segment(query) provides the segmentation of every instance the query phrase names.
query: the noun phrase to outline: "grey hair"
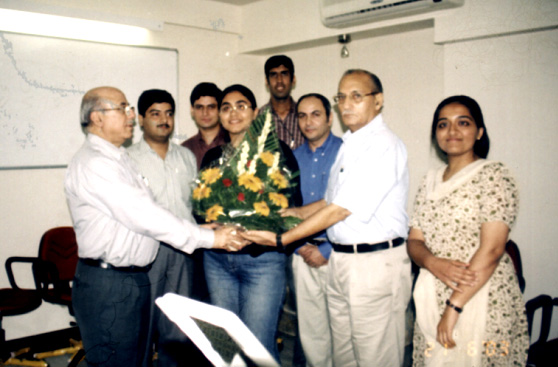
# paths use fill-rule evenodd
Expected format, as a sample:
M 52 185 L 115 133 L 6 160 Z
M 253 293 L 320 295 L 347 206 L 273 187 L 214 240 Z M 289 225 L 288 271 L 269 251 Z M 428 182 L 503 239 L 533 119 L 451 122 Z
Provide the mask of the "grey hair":
M 112 108 L 116 107 L 113 102 L 105 98 L 102 98 L 99 94 L 95 93 L 87 93 L 82 100 L 80 111 L 80 122 L 82 127 L 86 127 L 90 125 L 91 121 L 91 113 L 100 108 L 104 102 L 105 103 L 109 104 Z
M 348 75 L 355 74 L 362 74 L 367 75 L 370 79 L 371 82 L 376 88 L 379 93 L 383 93 L 383 89 L 382 84 L 379 78 L 374 74 L 366 70 L 362 69 L 349 69 L 343 74 L 342 78 Z

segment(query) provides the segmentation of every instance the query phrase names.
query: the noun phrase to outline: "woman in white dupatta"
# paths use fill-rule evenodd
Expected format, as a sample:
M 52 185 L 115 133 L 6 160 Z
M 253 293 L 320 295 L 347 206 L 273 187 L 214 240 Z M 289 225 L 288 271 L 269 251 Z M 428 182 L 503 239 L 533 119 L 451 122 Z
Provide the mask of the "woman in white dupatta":
M 418 191 L 408 241 L 408 252 L 415 263 L 421 267 L 414 293 L 416 313 L 413 360 L 415 366 L 506 366 L 525 365 L 529 344 L 524 304 L 512 263 L 505 250 L 509 232 L 517 213 L 518 195 L 513 178 L 502 163 L 486 160 L 489 148 L 489 141 L 481 110 L 475 100 L 465 96 L 452 96 L 441 102 L 435 112 L 432 127 L 432 141 L 440 156 L 447 161 L 447 165 L 429 173 Z

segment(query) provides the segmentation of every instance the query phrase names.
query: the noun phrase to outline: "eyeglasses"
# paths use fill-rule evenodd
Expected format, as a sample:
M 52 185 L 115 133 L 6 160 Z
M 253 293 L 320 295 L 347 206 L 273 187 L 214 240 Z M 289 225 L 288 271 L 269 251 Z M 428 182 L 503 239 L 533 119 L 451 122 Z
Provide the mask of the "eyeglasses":
M 127 117 L 131 117 L 135 112 L 135 108 L 129 105 L 128 105 L 124 107 L 109 108 L 103 109 L 97 109 L 94 111 L 99 111 L 104 112 L 109 111 L 113 111 L 117 110 L 123 112 Z
M 364 97 L 369 96 L 375 95 L 380 93 L 379 91 L 375 91 L 367 94 L 361 94 L 357 92 L 353 92 L 349 95 L 349 99 L 355 103 L 361 103 Z M 344 104 L 347 98 L 347 95 L 343 94 L 338 94 L 333 97 L 334 102 L 338 104 Z
M 241 112 L 243 112 L 252 107 L 246 103 L 242 102 L 238 102 L 235 106 L 228 104 L 221 106 L 220 111 L 220 113 L 224 114 L 228 114 L 232 112 L 233 110 Z

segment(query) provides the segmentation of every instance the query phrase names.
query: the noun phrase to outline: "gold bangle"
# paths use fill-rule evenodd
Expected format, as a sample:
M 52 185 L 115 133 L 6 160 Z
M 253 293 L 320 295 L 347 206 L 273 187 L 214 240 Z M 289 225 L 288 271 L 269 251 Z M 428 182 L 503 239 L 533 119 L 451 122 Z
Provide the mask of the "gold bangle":
M 449 299 L 446 300 L 446 305 L 455 310 L 456 312 L 461 313 L 463 310 L 463 308 L 461 308 L 451 303 Z

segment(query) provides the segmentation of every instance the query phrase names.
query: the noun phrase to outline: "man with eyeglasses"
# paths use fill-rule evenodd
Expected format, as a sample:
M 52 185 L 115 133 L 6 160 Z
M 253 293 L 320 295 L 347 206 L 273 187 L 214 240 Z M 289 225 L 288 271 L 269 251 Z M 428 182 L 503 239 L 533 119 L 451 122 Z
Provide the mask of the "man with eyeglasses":
M 294 65 L 291 59 L 284 55 L 274 55 L 267 60 L 264 67 L 267 88 L 269 88 L 270 96 L 269 102 L 260 108 L 260 114 L 264 113 L 270 107 L 278 138 L 287 144 L 293 150 L 304 143 L 304 138 L 298 126 L 298 122 L 295 107 L 295 103 L 291 95 L 291 91 L 297 81 L 294 72 Z
M 138 100 L 138 111 L 139 123 L 143 131 L 143 138 L 137 143 L 128 148 L 128 153 L 145 179 L 146 184 L 153 194 L 155 201 L 178 217 L 194 222 L 190 200 L 191 184 L 197 175 L 196 160 L 191 151 L 170 141 L 174 127 L 175 101 L 171 94 L 164 90 L 153 89 L 142 92 Z M 192 352 L 184 353 L 189 342 L 184 333 L 155 306 L 155 299 L 169 292 L 189 297 L 192 297 L 194 263 L 192 256 L 177 250 L 166 244 L 162 243 L 148 273 L 151 289 L 149 341 L 145 363 L 149 366 L 153 356 L 152 343 L 157 339 L 157 366 L 174 366 L 180 364 L 180 360 L 185 358 L 192 359 Z
M 292 214 L 297 214 L 305 220 L 295 228 L 281 235 L 276 235 L 266 232 L 248 231 L 242 236 L 260 244 L 277 245 L 286 245 L 327 228 L 327 235 L 334 248 L 329 260 L 330 272 L 327 290 L 328 309 L 330 314 L 333 340 L 334 366 L 402 366 L 404 357 L 405 327 L 405 311 L 411 296 L 411 279 L 410 260 L 403 245 L 408 231 L 408 218 L 406 212 L 408 189 L 407 153 L 404 144 L 386 125 L 381 114 L 384 98 L 381 82 L 373 73 L 358 69 L 345 72 L 339 84 L 338 93 L 334 98 L 338 105 L 343 122 L 349 129 L 342 137 L 343 143 L 331 170 L 324 200 L 296 209 Z
M 227 142 L 228 136 L 220 124 L 218 107 L 221 100 L 221 91 L 214 83 L 202 82 L 197 85 L 192 91 L 190 96 L 191 108 L 191 116 L 199 130 L 198 133 L 182 143 L 183 146 L 189 149 L 194 153 L 197 163 L 197 169 L 199 170 L 203 157 L 207 151 L 215 147 L 222 145 Z
M 69 164 L 65 179 L 65 191 L 77 238 L 79 259 L 74 279 L 72 299 L 75 315 L 83 340 L 88 366 L 140 366 L 146 352 L 149 323 L 150 291 L 147 273 L 159 250 L 159 241 L 164 242 L 189 254 L 197 248 L 216 248 L 236 251 L 245 245 L 236 235 L 235 229 L 223 227 L 214 231 L 198 226 L 176 216 L 156 203 L 146 183 L 146 178 L 141 176 L 122 145 L 131 138 L 135 114 L 121 91 L 112 87 L 100 87 L 88 91 L 83 97 L 81 107 L 81 123 L 87 132 L 86 141 Z

